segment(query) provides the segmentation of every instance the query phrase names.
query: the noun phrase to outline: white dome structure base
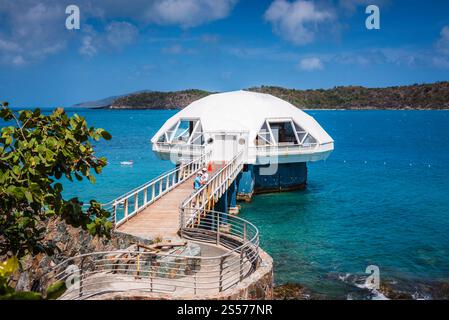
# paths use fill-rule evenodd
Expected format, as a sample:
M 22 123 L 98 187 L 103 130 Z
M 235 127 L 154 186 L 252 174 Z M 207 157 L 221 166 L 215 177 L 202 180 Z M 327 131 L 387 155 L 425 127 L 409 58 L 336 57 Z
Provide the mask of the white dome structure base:
M 271 95 L 245 91 L 237 91 L 210 95 L 194 102 L 167 120 L 152 139 L 153 149 L 162 159 L 172 159 L 180 154 L 184 157 L 195 157 L 206 151 L 211 151 L 213 161 L 229 161 L 240 150 L 244 151 L 248 164 L 264 164 L 268 162 L 285 163 L 316 161 L 326 159 L 334 148 L 334 141 L 315 120 L 314 118 L 287 102 Z
M 194 102 L 167 120 L 152 139 L 153 150 L 160 158 L 170 160 L 174 163 L 179 163 L 208 153 L 211 163 L 233 163 L 237 154 L 243 163 L 243 169 L 229 188 L 230 196 L 224 197 L 217 205 L 219 210 L 225 212 L 236 207 L 235 199 L 249 200 L 254 193 L 281 191 L 304 188 L 307 180 L 307 169 L 306 162 L 326 159 L 334 149 L 334 141 L 314 118 L 287 102 L 271 95 L 245 91 L 237 91 L 210 95 Z

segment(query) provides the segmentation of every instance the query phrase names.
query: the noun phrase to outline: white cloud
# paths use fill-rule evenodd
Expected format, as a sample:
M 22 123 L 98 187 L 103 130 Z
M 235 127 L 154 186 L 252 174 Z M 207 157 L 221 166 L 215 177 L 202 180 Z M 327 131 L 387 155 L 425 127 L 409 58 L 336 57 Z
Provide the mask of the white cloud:
M 78 0 L 74 2 L 81 8 L 81 30 L 71 31 L 65 29 L 65 9 L 67 5 L 73 4 L 73 0 L 24 0 L 4 1 L 0 0 L 0 63 L 19 65 L 30 63 L 44 59 L 50 55 L 58 53 L 69 46 L 78 46 L 78 52 L 82 55 L 91 57 L 106 49 L 120 49 L 134 42 L 138 35 L 137 25 L 144 27 L 150 24 L 171 25 L 176 25 L 184 28 L 198 26 L 205 23 L 227 17 L 231 12 L 238 0 L 134 0 L 124 4 L 123 0 L 110 0 L 106 1 L 90 0 Z
M 87 35 L 82 38 L 82 43 L 80 48 L 79 51 L 80 54 L 88 57 L 92 57 L 96 55 L 98 51 L 97 47 L 94 44 L 94 37 L 90 35 Z
M 324 68 L 324 66 L 322 62 L 319 58 L 315 57 L 311 57 L 309 58 L 305 58 L 300 61 L 298 66 L 299 66 L 300 69 L 306 71 L 323 70 Z
M 20 55 L 13 57 L 12 62 L 15 65 L 22 65 L 26 63 L 24 59 L 21 55 Z
M 433 57 L 431 61 L 435 67 L 445 69 L 449 69 L 449 58 L 445 57 Z
M 441 31 L 439 40 L 437 42 L 437 50 L 444 54 L 449 54 L 449 26 L 444 26 Z
M 186 48 L 181 45 L 177 44 L 174 44 L 174 45 L 167 47 L 162 48 L 161 51 L 162 53 L 175 55 L 188 54 L 194 54 L 197 52 L 193 49 Z
M 238 0 L 162 0 L 158 1 L 152 1 L 150 7 L 148 8 L 146 17 L 149 22 L 155 23 L 161 25 L 179 25 L 185 28 L 197 26 L 208 22 L 225 18 L 229 15 L 237 1 Z
M 82 30 L 83 36 L 81 41 L 81 45 L 79 49 L 79 53 L 87 57 L 94 57 L 100 50 L 111 49 L 109 48 L 120 50 L 134 42 L 138 35 L 138 29 L 131 23 L 119 21 L 113 21 L 105 26 L 104 30 L 100 31 L 95 30 L 92 26 L 86 25 Z
M 48 55 L 54 54 L 60 51 L 65 47 L 66 41 L 60 30 L 54 27 L 60 22 L 62 26 L 65 18 L 62 7 L 57 2 L 49 1 L 36 2 L 19 0 L 17 1 L 2 2 L 0 6 L 0 15 L 2 18 L 0 22 L 2 27 L 0 33 L 0 63 L 17 65 L 21 65 L 42 59 Z
M 283 38 L 297 45 L 304 45 L 314 41 L 320 24 L 325 24 L 335 20 L 335 16 L 331 9 L 325 8 L 318 8 L 314 2 L 310 1 L 298 0 L 293 2 L 289 2 L 285 0 L 275 0 L 266 11 L 264 16 L 265 20 L 271 23 L 274 32 Z
M 107 34 L 107 41 L 112 45 L 120 48 L 124 46 L 128 45 L 134 42 L 137 37 L 138 33 L 138 29 L 132 24 L 127 22 L 120 22 L 114 21 L 106 26 L 105 30 Z
M 376 5 L 380 7 L 382 10 L 382 8 L 387 6 L 390 4 L 391 0 L 374 0 L 376 1 L 370 0 L 339 0 L 339 6 L 349 14 L 353 14 L 356 10 L 357 8 L 361 6 Z
M 145 64 L 141 65 L 132 67 L 130 71 L 130 76 L 129 74 L 128 79 L 133 80 L 140 78 L 146 78 L 152 75 L 157 68 L 157 66 L 152 64 Z
M 202 42 L 207 43 L 218 43 L 220 39 L 220 36 L 215 34 L 203 34 L 200 38 Z

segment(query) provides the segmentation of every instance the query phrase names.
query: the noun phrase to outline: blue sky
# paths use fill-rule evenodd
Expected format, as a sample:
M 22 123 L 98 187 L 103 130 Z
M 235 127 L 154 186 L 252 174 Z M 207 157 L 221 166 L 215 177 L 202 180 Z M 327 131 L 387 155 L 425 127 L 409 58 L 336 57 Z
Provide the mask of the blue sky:
M 374 87 L 449 80 L 449 1 L 361 0 L 137 0 L 130 1 L 109 0 L 0 0 L 0 98 L 18 107 L 70 106 L 77 103 L 140 90 L 172 90 L 195 88 L 217 91 L 226 91 L 261 85 L 275 85 L 293 88 L 326 88 L 343 85 L 360 85 Z M 68 4 L 77 4 L 81 12 L 81 30 L 66 30 L 65 25 L 65 9 Z M 365 9 L 368 4 L 378 4 L 381 15 L 381 30 L 367 30 L 365 26 Z

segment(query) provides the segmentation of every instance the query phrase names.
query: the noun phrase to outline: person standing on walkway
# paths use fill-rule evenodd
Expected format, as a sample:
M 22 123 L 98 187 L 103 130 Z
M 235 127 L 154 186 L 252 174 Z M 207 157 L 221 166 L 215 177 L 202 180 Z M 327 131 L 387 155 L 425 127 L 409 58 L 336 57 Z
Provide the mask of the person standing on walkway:
M 194 188 L 194 192 L 195 192 L 201 188 L 202 184 L 202 173 L 200 172 L 198 172 L 197 175 L 194 180 L 193 186 Z
M 192 195 L 194 194 L 201 188 L 202 184 L 202 173 L 200 172 L 198 172 L 194 180 L 193 185 L 194 191 L 193 189 Z M 192 203 L 194 207 L 197 205 L 195 198 Z
M 201 179 L 201 184 L 204 185 L 208 182 L 209 179 L 209 175 L 207 171 L 207 168 L 204 167 L 202 170 Z

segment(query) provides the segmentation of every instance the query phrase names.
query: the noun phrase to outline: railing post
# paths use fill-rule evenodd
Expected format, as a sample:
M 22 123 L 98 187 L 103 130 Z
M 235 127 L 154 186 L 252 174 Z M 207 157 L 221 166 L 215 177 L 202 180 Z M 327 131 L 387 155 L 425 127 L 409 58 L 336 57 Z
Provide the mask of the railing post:
M 153 291 L 153 260 L 151 260 L 150 265 L 150 271 L 149 269 L 150 273 L 149 271 L 150 275 L 150 289 L 152 293 Z
M 134 213 L 137 212 L 139 207 L 138 202 L 138 193 L 136 192 L 134 196 Z
M 247 225 L 245 221 L 244 226 L 244 232 L 243 237 L 245 243 L 247 239 Z
M 244 262 L 243 255 L 244 251 L 243 248 L 244 250 L 243 246 L 241 249 L 240 256 L 240 281 L 244 280 L 243 279 L 243 273 L 244 269 L 243 271 Z
M 185 222 L 184 211 L 186 209 L 182 208 L 180 210 L 180 236 L 182 239 L 183 235 L 183 230 L 185 226 L 184 227 Z
M 151 201 L 154 200 L 155 196 L 155 183 L 153 183 L 152 186 L 152 192 Z
M 117 221 L 117 205 L 118 207 L 117 203 L 114 202 L 113 205 L 113 227 L 115 228 Z
M 147 192 L 148 194 L 148 188 L 145 188 L 144 191 L 144 198 L 143 205 L 146 205 L 148 201 Z
M 127 197 L 124 201 L 124 218 L 127 218 L 128 216 L 128 199 Z
M 82 297 L 83 293 L 83 277 L 84 261 L 85 257 L 82 257 L 81 259 L 79 281 L 79 297 Z
M 198 294 L 197 293 L 197 281 L 196 272 L 194 272 L 194 295 Z
M 220 212 L 217 212 L 216 215 L 217 216 L 216 219 L 216 226 L 217 230 L 216 235 L 216 244 L 219 245 L 220 243 Z
M 220 266 L 219 283 L 219 292 L 222 292 L 223 288 L 223 268 L 224 264 L 225 256 L 222 256 L 220 259 Z

